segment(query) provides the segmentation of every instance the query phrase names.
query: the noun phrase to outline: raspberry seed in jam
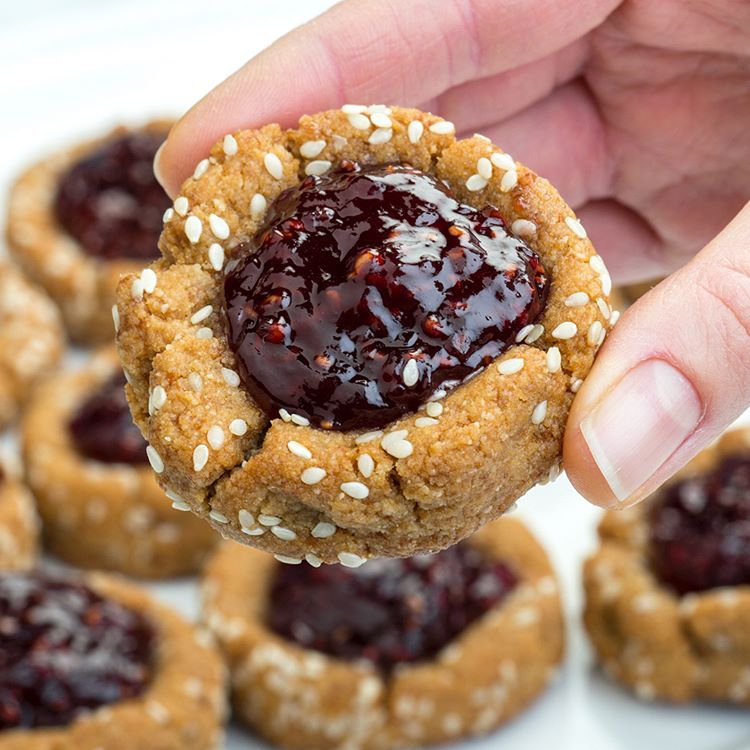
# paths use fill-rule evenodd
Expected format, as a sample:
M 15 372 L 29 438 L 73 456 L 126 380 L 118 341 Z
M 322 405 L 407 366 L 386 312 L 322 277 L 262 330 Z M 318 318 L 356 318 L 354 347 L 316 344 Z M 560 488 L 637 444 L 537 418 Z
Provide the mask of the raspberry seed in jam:
M 518 331 L 538 318 L 545 306 L 550 281 L 537 255 L 521 240 L 509 234 L 498 211 L 489 205 L 481 211 L 460 203 L 440 179 L 405 165 L 361 166 L 345 161 L 340 168 L 323 176 L 308 176 L 299 186 L 282 192 L 271 207 L 266 223 L 252 240 L 239 249 L 239 261 L 230 269 L 225 284 L 230 343 L 245 387 L 270 418 L 275 418 L 282 407 L 308 418 L 316 426 L 339 430 L 379 428 L 416 409 L 438 390 L 454 387 L 488 364 L 512 344 Z

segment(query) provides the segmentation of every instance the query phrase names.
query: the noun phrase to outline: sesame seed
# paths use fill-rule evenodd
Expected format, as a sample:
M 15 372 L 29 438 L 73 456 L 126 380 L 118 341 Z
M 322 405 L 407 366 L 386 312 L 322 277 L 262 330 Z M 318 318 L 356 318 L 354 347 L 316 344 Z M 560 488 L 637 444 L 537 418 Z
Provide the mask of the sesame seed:
M 415 426 L 418 428 L 423 428 L 433 426 L 439 424 L 439 420 L 435 419 L 431 417 L 420 417 L 415 420 Z
M 371 431 L 358 436 L 355 440 L 355 444 L 363 444 L 375 440 L 379 438 L 383 435 L 383 431 L 379 430 Z
M 116 304 L 113 305 L 111 310 L 114 327 L 116 333 L 119 332 L 120 325 L 120 321 L 119 310 Z
M 535 324 L 532 329 L 527 335 L 525 339 L 526 343 L 530 344 L 534 342 L 540 338 L 544 332 L 544 326 L 540 324 Z
M 523 341 L 529 333 L 533 330 L 534 326 L 533 324 L 529 324 L 518 330 L 520 331 L 516 334 L 515 341 L 517 344 Z
M 188 199 L 184 196 L 178 196 L 174 201 L 173 206 L 176 213 L 182 217 L 186 216 L 189 208 L 189 204 Z
M 381 441 L 381 447 L 386 449 L 388 445 L 394 442 L 398 442 L 404 439 L 408 436 L 408 430 L 404 429 L 400 430 L 393 431 L 384 436 Z
M 202 378 L 198 373 L 192 372 L 188 376 L 188 382 L 193 391 L 198 392 L 202 391 Z
M 360 556 L 356 554 L 347 552 L 340 552 L 338 555 L 339 562 L 345 567 L 352 568 L 357 568 L 366 562 L 366 558 Z
M 213 332 L 211 328 L 207 327 L 200 327 L 196 332 L 196 338 L 201 339 L 211 339 L 213 336 Z
M 274 153 L 269 152 L 264 155 L 264 165 L 269 174 L 275 179 L 280 180 L 283 178 L 283 166 L 279 157 Z
M 472 192 L 476 192 L 484 189 L 487 185 L 487 180 L 478 174 L 473 174 L 466 180 L 465 185 L 468 190 Z
M 558 372 L 561 368 L 561 354 L 559 348 L 554 346 L 547 350 L 546 363 L 548 372 L 553 373 Z
M 230 234 L 230 229 L 228 224 L 224 219 L 213 213 L 209 217 L 209 225 L 212 232 L 218 239 L 224 240 L 228 238 Z
M 511 225 L 511 232 L 519 237 L 528 237 L 532 236 L 537 232 L 537 228 L 535 223 L 525 219 L 516 219 Z
M 601 322 L 597 320 L 593 322 L 589 328 L 587 338 L 587 343 L 591 346 L 595 346 L 599 343 L 599 339 L 603 331 L 603 327 Z
M 548 403 L 546 399 L 535 406 L 532 412 L 531 420 L 534 425 L 538 425 L 542 423 L 546 416 Z
M 164 463 L 156 449 L 149 445 L 147 445 L 146 452 L 147 458 L 151 466 L 155 473 L 160 474 L 164 472 Z
M 223 378 L 226 384 L 230 386 L 235 387 L 239 386 L 240 382 L 240 378 L 237 372 L 228 368 L 222 367 L 221 372 Z
M 292 541 L 297 538 L 297 534 L 293 530 L 283 527 L 279 526 L 275 526 L 271 528 L 271 532 L 277 537 L 282 540 L 287 541 Z
M 414 359 L 409 359 L 404 366 L 402 373 L 402 379 L 405 386 L 410 387 L 415 385 L 419 379 L 419 371 L 417 361 Z
M 391 108 L 384 104 L 370 104 L 365 111 L 369 113 L 382 112 L 386 114 L 391 114 Z
M 184 227 L 184 232 L 191 244 L 196 244 L 200 239 L 202 232 L 202 223 L 198 217 L 191 215 L 186 219 Z
M 577 292 L 572 294 L 566 298 L 565 303 L 566 306 L 575 308 L 584 306 L 589 303 L 590 299 L 589 295 L 585 292 Z
M 358 469 L 365 478 L 370 478 L 374 472 L 375 466 L 375 462 L 371 455 L 367 453 L 363 453 L 358 458 L 357 463 Z
M 610 326 L 614 326 L 619 319 L 621 314 L 619 310 L 613 310 L 611 314 L 610 321 Z
M 368 108 L 366 105 L 352 104 L 345 104 L 341 107 L 341 111 L 346 114 L 360 114 L 366 112 Z
M 207 305 L 200 309 L 192 315 L 190 320 L 191 324 L 197 324 L 207 319 L 213 312 L 213 306 Z
M 216 522 L 222 524 L 227 524 L 229 521 L 227 517 L 223 514 L 217 511 L 213 510 L 209 512 L 209 517 Z
M 327 172 L 330 168 L 332 164 L 330 161 L 324 160 L 316 160 L 308 163 L 305 168 L 305 175 L 321 175 Z
M 326 146 L 326 140 L 311 140 L 303 143 L 300 147 L 300 155 L 304 158 L 309 159 L 313 159 L 319 155 L 323 151 Z
M 206 466 L 209 456 L 209 452 L 208 447 L 204 444 L 198 444 L 193 451 L 193 464 L 195 472 L 199 472 Z
M 209 444 L 212 449 L 217 450 L 221 448 L 225 441 L 225 434 L 222 428 L 216 425 L 210 428 L 207 432 L 207 439 Z
M 255 525 L 255 518 L 250 512 L 245 509 L 241 509 L 238 514 L 238 518 L 240 525 L 243 530 L 251 528 Z
M 256 527 L 251 529 L 247 528 L 242 528 L 241 531 L 247 535 L 252 536 L 260 536 L 265 533 L 265 529 L 260 527 Z
M 388 128 L 378 128 L 369 135 L 368 142 L 373 145 L 385 144 L 391 140 L 393 133 L 392 129 Z
M 311 535 L 315 538 L 328 538 L 334 535 L 338 528 L 333 524 L 325 522 L 318 522 L 311 532 Z
M 291 414 L 290 418 L 292 423 L 298 426 L 302 426 L 304 427 L 309 426 L 310 422 L 307 418 L 301 415 L 295 414 Z
M 515 161 L 511 155 L 507 153 L 495 152 L 491 154 L 490 159 L 493 165 L 506 171 L 515 171 L 516 168 Z
M 587 234 L 585 229 L 580 222 L 574 217 L 569 216 L 564 219 L 566 224 L 576 236 L 582 239 L 586 238 Z
M 154 410 L 158 410 L 166 404 L 167 400 L 167 394 L 165 390 L 161 385 L 157 385 L 153 390 L 151 398 L 151 402 Z
M 611 278 L 609 274 L 605 269 L 604 273 L 600 277 L 600 281 L 602 285 L 602 290 L 605 295 L 609 295 L 612 290 L 612 285 Z
M 279 562 L 285 564 L 294 565 L 301 564 L 302 560 L 299 558 L 289 556 L 280 554 L 274 554 L 274 558 Z
M 430 132 L 439 135 L 446 135 L 451 134 L 455 132 L 455 127 L 453 123 L 447 120 L 444 120 L 433 123 L 429 128 Z
M 435 391 L 429 399 L 430 402 L 437 401 L 443 399 L 447 395 L 447 391 L 443 389 L 439 389 Z
M 578 330 L 576 324 L 570 321 L 567 321 L 560 324 L 553 330 L 551 335 L 555 338 L 561 340 L 565 340 L 573 338 L 577 334 Z
M 596 301 L 598 307 L 602 315 L 605 320 L 609 320 L 611 317 L 612 311 L 609 305 L 605 299 L 599 296 Z
M 260 514 L 258 518 L 259 523 L 264 526 L 271 527 L 278 526 L 281 522 L 281 518 L 273 515 Z
M 418 120 L 414 120 L 409 123 L 407 129 L 407 133 L 410 143 L 415 144 L 420 140 L 423 134 L 424 130 L 424 126 L 422 122 Z
M 406 458 L 413 453 L 413 446 L 411 442 L 402 438 L 401 440 L 393 440 L 384 445 L 381 441 L 381 447 L 390 455 L 398 459 Z
M 172 207 L 168 207 L 165 211 L 162 217 L 163 224 L 169 222 L 173 217 L 175 213 L 174 209 Z
M 492 176 L 492 164 L 490 160 L 486 157 L 480 157 L 477 162 L 476 168 L 478 175 L 486 180 L 490 180 Z
M 303 483 L 307 485 L 315 485 L 322 481 L 325 477 L 327 472 L 323 468 L 317 467 L 309 467 L 303 471 L 300 478 Z
M 174 509 L 183 512 L 187 512 L 191 510 L 189 505 L 185 501 L 181 500 L 174 500 L 170 506 Z
M 312 459 L 312 453 L 307 447 L 296 441 L 288 441 L 287 446 L 288 449 L 292 454 L 304 459 Z
M 572 393 L 577 393 L 580 389 L 583 384 L 583 380 L 579 378 L 572 380 L 571 384 L 570 389 Z
M 285 409 L 283 407 L 279 409 L 279 417 L 285 422 L 291 422 L 291 416 L 289 412 Z
M 508 170 L 503 176 L 501 180 L 500 186 L 501 192 L 508 192 L 517 185 L 518 181 L 518 174 L 516 170 Z
M 213 269 L 217 271 L 221 271 L 223 267 L 225 257 L 224 250 L 221 245 L 214 243 L 208 248 L 208 256 L 209 262 Z
M 354 128 L 358 130 L 369 130 L 371 123 L 368 117 L 361 113 L 349 113 L 347 117 L 349 124 Z
M 425 408 L 427 415 L 434 418 L 439 417 L 443 413 L 444 409 L 443 405 L 439 403 L 435 402 L 428 402 Z
M 311 566 L 315 568 L 319 568 L 322 564 L 322 560 L 318 556 L 313 553 L 305 553 L 305 561 Z
M 345 482 L 340 485 L 340 490 L 349 496 L 355 499 L 366 499 L 369 495 L 369 488 L 363 483 L 356 481 L 351 481 L 349 482 Z
M 378 128 L 383 129 L 391 129 L 393 125 L 391 118 L 387 114 L 377 111 L 370 115 L 370 119 L 373 125 Z
M 146 268 L 141 273 L 140 279 L 143 287 L 144 292 L 153 293 L 157 285 L 157 275 L 152 269 Z
M 498 365 L 498 371 L 503 375 L 512 375 L 522 370 L 525 364 L 525 360 L 522 358 L 510 358 L 500 362 Z
M 236 140 L 232 134 L 226 134 L 223 140 L 223 150 L 226 156 L 230 156 L 235 155 L 238 150 L 238 145 Z
M 157 724 L 166 725 L 170 719 L 170 715 L 167 709 L 160 703 L 154 700 L 149 700 L 146 706 L 146 710 L 149 715 Z
M 193 179 L 197 180 L 205 173 L 209 165 L 208 159 L 203 159 L 197 163 L 193 175 Z
M 250 202 L 250 211 L 252 218 L 257 219 L 266 211 L 267 203 L 266 199 L 261 193 L 255 193 Z
M 231 434 L 240 437 L 246 434 L 248 426 L 245 420 L 237 418 L 231 421 L 229 425 L 229 430 Z

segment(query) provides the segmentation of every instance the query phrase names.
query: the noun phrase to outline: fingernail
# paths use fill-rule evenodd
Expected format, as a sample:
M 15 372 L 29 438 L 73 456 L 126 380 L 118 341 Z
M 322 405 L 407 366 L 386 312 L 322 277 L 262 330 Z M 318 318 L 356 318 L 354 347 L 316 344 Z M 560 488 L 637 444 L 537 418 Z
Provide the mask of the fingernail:
M 655 473 L 685 440 L 694 432 L 702 416 L 703 408 L 696 390 L 682 373 L 666 361 L 655 359 L 644 361 L 627 373 L 602 399 L 580 425 L 582 434 L 600 471 L 618 500 L 622 503 L 632 497 Z
M 160 166 L 161 155 L 166 144 L 165 140 L 159 147 L 154 155 L 153 166 L 154 175 L 161 185 L 163 186 L 163 181 Z

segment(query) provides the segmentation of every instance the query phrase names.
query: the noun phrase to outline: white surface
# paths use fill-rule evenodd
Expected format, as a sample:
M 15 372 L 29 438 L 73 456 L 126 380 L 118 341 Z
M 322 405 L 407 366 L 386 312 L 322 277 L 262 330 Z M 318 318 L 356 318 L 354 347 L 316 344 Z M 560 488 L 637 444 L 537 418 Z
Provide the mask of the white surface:
M 138 122 L 151 116 L 177 114 L 264 45 L 329 4 L 323 0 L 263 2 L 256 0 L 167 3 L 163 1 L 35 0 L 24 2 L 0 0 L 0 138 L 5 147 L 0 165 L 0 191 L 4 191 L 16 171 L 41 154 L 82 135 L 92 134 L 121 120 Z M 642 704 L 602 679 L 592 668 L 590 656 L 579 623 L 581 596 L 579 577 L 582 558 L 593 548 L 597 512 L 586 504 L 562 477 L 554 486 L 536 489 L 521 502 L 520 512 L 547 546 L 562 579 L 570 632 L 569 650 L 561 677 L 534 707 L 508 727 L 486 739 L 461 746 L 475 750 L 536 750 L 553 747 L 557 750 L 661 750 L 668 747 L 683 750 L 737 750 L 750 748 L 750 714 L 745 711 L 708 707 L 672 708 Z M 195 614 L 194 585 L 189 582 L 151 587 L 158 596 L 190 616 Z M 237 750 L 262 747 L 247 732 L 232 729 L 226 750 Z

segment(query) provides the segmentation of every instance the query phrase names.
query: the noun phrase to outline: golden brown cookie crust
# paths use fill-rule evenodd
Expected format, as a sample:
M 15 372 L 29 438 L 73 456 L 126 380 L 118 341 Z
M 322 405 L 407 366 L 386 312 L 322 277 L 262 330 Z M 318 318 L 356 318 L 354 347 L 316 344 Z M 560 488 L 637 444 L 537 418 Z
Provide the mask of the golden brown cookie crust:
M 584 584 L 586 593 L 585 624 L 600 661 L 609 676 L 633 690 L 640 698 L 684 702 L 700 699 L 750 706 L 750 586 L 725 587 L 679 597 L 666 588 L 653 576 L 647 563 L 648 511 L 652 499 L 628 510 L 606 513 L 600 526 L 601 547 L 584 566 Z M 750 429 L 729 432 L 717 443 L 700 454 L 672 479 L 669 484 L 710 471 L 724 456 L 750 450 Z
M 28 489 L 13 477 L 10 471 L 0 462 L 0 570 L 22 570 L 32 568 L 36 562 L 38 551 L 39 523 L 34 505 L 34 501 Z
M 29 485 L 35 495 L 42 520 L 45 547 L 53 554 L 78 567 L 107 569 L 145 578 L 164 578 L 195 572 L 218 540 L 214 531 L 191 514 L 176 512 L 155 480 L 149 467 L 102 463 L 86 459 L 75 450 L 68 429 L 69 419 L 83 401 L 116 372 L 120 364 L 113 347 L 99 351 L 87 365 L 78 371 L 60 373 L 40 387 L 30 405 L 22 426 L 22 441 Z
M 59 307 L 70 336 L 79 344 L 94 345 L 111 341 L 114 331 L 111 312 L 119 279 L 122 274 L 138 272 L 145 262 L 137 260 L 104 260 L 91 256 L 55 220 L 53 204 L 61 175 L 81 158 L 107 141 L 121 137 L 133 129 L 121 126 L 100 137 L 88 140 L 58 151 L 37 162 L 19 176 L 10 193 L 7 232 L 9 248 L 17 261 L 37 283 L 45 289 Z M 138 130 L 161 133 L 168 132 L 172 121 L 156 120 L 143 125 Z
M 0 259 L 0 430 L 15 419 L 34 385 L 56 368 L 62 352 L 64 337 L 59 314 L 51 300 L 40 290 L 27 281 L 19 271 L 8 263 Z
M 508 562 L 520 577 L 519 585 L 503 602 L 462 633 L 430 662 L 400 667 L 388 679 L 367 662 L 349 662 L 297 646 L 270 631 L 264 624 L 267 594 L 277 562 L 262 552 L 231 543 L 222 546 L 207 566 L 203 585 L 204 621 L 214 633 L 227 658 L 232 676 L 233 702 L 237 716 L 271 742 L 290 750 L 386 750 L 440 743 L 489 732 L 517 715 L 544 689 L 562 656 L 564 631 L 557 585 L 548 557 L 527 529 L 515 519 L 502 518 L 478 531 L 469 541 L 488 555 Z
M 118 578 L 98 573 L 85 576 L 84 582 L 99 594 L 113 599 L 145 616 L 154 628 L 158 639 L 152 682 L 139 698 L 104 706 L 88 714 L 80 716 L 68 726 L 52 729 L 13 730 L 0 733 L 0 750 L 132 750 L 137 747 L 152 750 L 218 750 L 222 746 L 225 712 L 224 667 L 210 637 L 167 608 L 156 602 L 141 589 Z
M 572 212 L 550 184 L 479 136 L 456 142 L 452 124 L 418 110 L 393 107 L 389 116 L 393 125 L 388 142 L 373 143 L 382 138 L 364 114 L 338 110 L 302 117 L 298 129 L 285 131 L 274 125 L 225 137 L 184 184 L 159 242 L 164 257 L 142 275 L 124 277 L 118 291 L 119 351 L 130 381 L 129 396 L 136 420 L 149 440 L 160 483 L 177 499 L 230 538 L 288 558 L 356 562 L 376 555 L 401 556 L 448 547 L 502 513 L 533 484 L 558 475 L 563 429 L 573 394 L 580 386 L 610 325 L 609 276 Z M 538 324 L 488 368 L 441 400 L 443 410 L 434 424 L 421 411 L 389 424 L 385 435 L 412 453 L 399 459 L 383 447 L 383 433 L 329 432 L 284 419 L 268 421 L 241 386 L 226 339 L 223 311 L 222 269 L 240 242 L 252 237 L 262 222 L 265 208 L 286 188 L 297 184 L 310 169 L 321 170 L 344 159 L 366 162 L 407 162 L 448 181 L 460 200 L 476 207 L 494 203 L 541 258 L 553 278 L 548 304 Z M 482 190 L 470 190 L 480 158 L 495 159 L 492 176 Z M 365 483 L 370 493 L 365 501 L 351 499 L 340 487 L 349 482 Z M 150 415 L 146 406 L 157 387 L 167 401 Z M 367 477 L 358 468 L 364 454 L 374 460 L 375 468 Z M 313 160 L 301 157 L 320 148 Z

